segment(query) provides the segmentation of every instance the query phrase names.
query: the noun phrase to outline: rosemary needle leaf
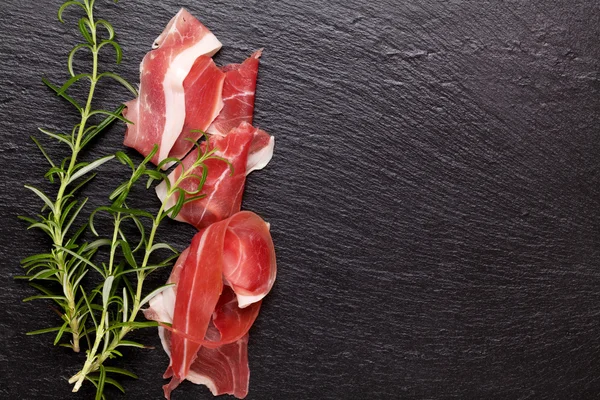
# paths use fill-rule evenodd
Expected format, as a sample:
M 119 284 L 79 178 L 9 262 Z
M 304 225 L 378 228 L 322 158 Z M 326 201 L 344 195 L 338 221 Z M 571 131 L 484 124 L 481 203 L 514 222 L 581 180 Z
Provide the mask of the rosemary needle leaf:
M 83 74 L 78 74 L 72 77 L 64 83 L 58 91 L 57 90 L 57 95 L 61 96 L 62 95 L 68 90 L 68 88 L 74 84 L 82 79 L 86 78 L 90 80 L 92 80 L 92 76 L 88 73 L 81 73 Z
M 102 40 L 102 41 L 98 47 L 100 49 L 106 45 L 111 45 L 115 49 L 116 57 L 116 64 L 120 64 L 122 60 L 122 50 L 119 44 L 113 40 Z M 129 83 L 126 84 L 128 85 L 123 85 L 127 88 L 133 93 L 137 93 L 137 92 L 134 87 L 129 85 Z M 136 96 L 137 98 L 137 94 L 133 94 Z
M 29 279 L 33 280 L 38 279 L 43 280 L 47 279 L 51 277 L 55 274 L 61 271 L 55 268 L 54 268 L 49 269 L 40 271 Z
M 125 287 L 123 287 L 122 307 L 123 311 L 122 314 L 123 318 L 123 322 L 126 322 L 128 318 L 128 300 L 127 291 Z
M 128 182 L 124 182 L 119 186 L 109 195 L 109 199 L 112 200 L 116 199 L 118 197 L 128 189 L 129 184 Z
M 159 326 L 158 322 L 150 321 L 152 322 L 132 322 L 118 323 L 114 324 L 109 327 L 109 330 L 113 330 L 118 329 L 123 327 L 127 327 L 133 330 L 134 329 L 138 329 L 152 327 L 157 327 Z
M 135 97 L 139 96 L 137 90 L 128 82 L 117 74 L 110 72 L 105 72 L 99 75 L 99 79 L 107 77 L 114 79 L 122 85 L 132 93 Z M 107 43 L 115 44 L 112 46 L 116 48 L 117 54 L 117 58 L 121 51 L 119 46 L 115 42 L 111 41 Z M 133 124 L 133 121 L 128 123 Z
M 41 144 L 35 137 L 31 136 L 30 135 L 31 140 L 35 143 L 38 148 L 52 167 L 55 167 L 55 165 Z
M 125 390 L 121 384 L 120 384 L 115 380 L 109 377 L 105 377 L 105 383 L 107 383 L 114 386 L 118 389 L 123 393 L 125 393 Z M 106 370 L 106 367 L 103 368 Z
M 77 45 L 70 51 L 68 58 L 68 70 L 72 77 L 76 76 L 73 69 L 73 62 L 75 54 L 80 50 L 84 49 L 88 49 L 92 52 L 94 51 L 92 46 L 90 44 L 86 43 L 82 43 Z
M 198 200 L 205 198 L 207 196 L 204 194 L 200 195 L 199 195 L 191 197 L 186 197 L 184 201 L 184 205 L 185 204 Z
M 120 213 L 129 214 L 134 216 L 145 217 L 151 219 L 155 218 L 152 214 L 146 211 L 138 209 L 130 208 L 126 208 L 120 207 L 112 206 L 106 209 L 114 213 Z
M 121 340 L 119 343 L 119 347 L 129 347 L 144 348 L 142 349 L 148 348 L 148 347 L 140 343 L 132 341 L 125 340 Z
M 95 22 L 96 29 L 97 28 L 101 25 L 106 29 L 109 34 L 109 36 L 108 40 L 110 40 L 114 39 L 115 35 L 115 33 L 114 29 L 111 24 L 107 21 L 103 19 L 100 19 Z
M 63 135 L 54 133 L 42 128 L 38 128 L 41 132 L 49 136 L 66 144 L 73 150 L 74 149 L 73 144 L 70 139 L 70 136 Z M 62 170 L 62 165 L 61 168 Z
M 65 2 L 59 9 L 58 12 L 58 20 L 62 23 L 64 23 L 62 16 L 65 9 L 72 5 L 76 5 L 81 7 L 85 11 L 87 11 L 84 5 L 81 3 L 77 1 L 73 0 Z
M 24 299 L 23 298 L 23 302 L 28 302 L 33 300 L 37 300 L 41 299 L 46 300 L 54 300 L 58 302 L 57 300 L 65 300 L 65 296 L 57 296 L 41 295 L 37 295 L 35 296 L 31 296 Z M 63 304 L 59 302 L 59 304 L 61 304 L 62 305 Z
M 151 253 L 157 250 L 163 249 L 167 249 L 176 254 L 178 254 L 178 251 L 170 245 L 166 243 L 155 243 L 150 249 L 150 253 Z
M 101 158 L 77 170 L 77 172 L 72 175 L 71 179 L 67 182 L 70 183 L 81 177 L 87 173 L 97 168 L 103 164 L 111 160 L 115 157 L 114 155 L 110 155 Z
M 62 325 L 60 330 L 58 332 L 54 341 L 54 345 L 56 346 L 58 344 L 64 333 L 68 328 L 69 322 L 67 321 Z
M 35 335 L 44 334 L 58 331 L 62 329 L 62 325 L 61 327 L 54 327 L 41 329 L 33 331 L 27 332 L 26 335 L 30 336 Z
M 124 240 L 120 240 L 119 243 L 121 247 L 123 254 L 125 257 L 128 263 L 131 267 L 136 268 L 138 267 L 137 263 L 134 257 L 128 242 Z
M 98 174 L 94 173 L 90 175 L 83 180 L 78 183 L 75 187 L 70 190 L 70 194 L 74 196 L 76 192 L 90 181 Z
M 90 311 L 88 315 L 90 315 L 94 324 L 95 329 L 97 330 L 98 326 L 96 319 L 93 312 L 92 311 L 93 309 L 87 296 L 84 289 L 82 288 L 80 288 L 80 289 L 82 296 L 84 299 L 87 306 Z
M 86 197 L 80 204 L 79 206 L 71 216 L 70 220 L 69 221 L 65 226 L 63 230 L 63 234 L 62 236 L 64 241 L 64 239 L 71 226 L 85 205 L 87 201 Z M 65 216 L 69 214 L 65 213 Z
M 61 246 L 55 246 L 59 249 L 64 251 L 68 253 L 74 257 L 82 261 L 86 264 L 93 268 L 97 271 L 104 277 L 104 272 L 97 266 L 89 260 L 82 256 L 65 247 Z
M 102 297 L 103 307 L 107 309 L 109 302 L 109 298 L 112 287 L 113 282 L 114 280 L 114 276 L 110 276 L 105 279 L 102 292 Z
M 106 372 L 109 373 L 119 374 L 124 375 L 130 377 L 134 379 L 138 379 L 138 376 L 134 373 L 124 369 L 115 367 L 105 367 Z
M 22 220 L 31 224 L 37 223 L 38 221 L 32 218 L 24 216 L 20 216 L 20 215 L 16 217 L 21 220 Z M 25 262 L 26 259 L 22 261 L 22 263 Z M 52 258 L 52 256 L 49 257 Z
M 134 124 L 133 122 L 129 120 L 122 116 L 122 114 L 116 114 L 110 111 L 104 110 L 95 110 L 91 112 L 90 111 L 89 116 L 98 115 L 105 115 L 113 117 L 113 118 L 118 119 L 128 124 Z
M 36 289 L 49 296 L 55 296 L 56 294 L 52 292 L 43 286 L 35 283 L 30 283 L 30 287 L 31 286 Z
M 44 202 L 50 209 L 54 214 L 56 211 L 55 207 L 52 201 L 40 190 L 30 185 L 25 185 L 25 189 L 26 188 L 34 192 L 37 196 L 41 198 Z
M 149 265 L 144 267 L 140 267 L 133 269 L 125 270 L 115 274 L 115 277 L 120 277 L 125 275 L 126 274 L 136 273 L 148 271 L 152 272 L 158 268 L 165 267 L 171 264 L 160 264 L 158 265 Z
M 90 32 L 91 31 L 95 29 L 90 26 L 90 22 L 88 18 L 84 17 L 79 19 L 78 25 L 79 29 L 82 34 L 82 35 L 87 41 L 89 43 L 93 45 L 95 44 L 95 40 Z M 89 29 L 90 31 L 87 30 Z
M 95 386 L 98 391 L 99 389 L 99 387 L 97 382 L 98 378 L 97 377 L 89 376 L 89 375 L 84 378 L 89 381 Z M 101 394 L 101 400 L 106 400 L 106 396 L 103 394 Z M 98 395 L 98 393 L 97 392 L 96 399 Z
M 98 381 L 97 391 L 95 400 L 102 400 L 105 381 L 106 379 L 106 371 L 103 365 L 101 365 L 100 368 L 100 372 L 99 376 Z
M 176 204 L 168 210 L 167 209 L 167 214 L 171 215 L 171 218 L 175 219 L 181 210 L 185 202 L 185 198 L 184 191 L 183 189 L 178 189 L 179 193 L 177 199 Z
M 127 165 L 132 169 L 130 170 L 135 171 L 135 167 L 131 158 L 121 151 L 115 152 L 115 156 L 123 165 Z
M 109 115 L 99 124 L 92 130 L 86 132 L 82 141 L 81 147 L 85 147 L 91 140 L 105 129 L 112 123 L 117 119 L 112 115 L 120 115 L 126 106 L 121 105 L 110 115 Z
M 59 94 L 60 88 L 57 87 L 51 83 L 48 79 L 44 78 L 42 78 L 42 82 L 47 86 L 54 91 L 56 95 L 61 97 L 63 98 L 72 104 L 79 112 L 83 111 L 82 107 L 77 103 L 78 102 L 68 95 L 64 93 Z
M 73 290 L 77 290 L 82 279 L 84 278 L 88 271 L 87 270 L 83 272 L 73 284 L 72 287 L 75 289 Z

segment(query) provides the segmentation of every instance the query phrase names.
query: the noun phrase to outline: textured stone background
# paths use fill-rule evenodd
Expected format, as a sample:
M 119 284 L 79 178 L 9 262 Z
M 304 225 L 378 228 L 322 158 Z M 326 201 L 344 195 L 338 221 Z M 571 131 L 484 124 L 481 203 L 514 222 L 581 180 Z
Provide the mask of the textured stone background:
M 594 0 L 436 1 L 224 1 L 124 0 L 117 4 L 98 0 L 98 14 L 114 23 L 126 56 L 116 71 L 135 83 L 141 58 L 172 15 L 183 5 L 215 32 L 225 46 L 216 59 L 221 63 L 243 60 L 254 49 L 263 47 L 256 107 L 256 124 L 277 136 L 276 154 L 268 168 L 250 176 L 244 205 L 270 220 L 278 254 L 279 278 L 252 332 L 250 346 L 251 384 L 249 399 L 269 399 L 598 398 L 600 391 L 600 4 Z M 50 337 L 25 337 L 24 332 L 58 323 L 48 304 L 20 302 L 34 291 L 11 277 L 20 273 L 19 259 L 49 246 L 39 234 L 26 231 L 15 215 L 36 213 L 41 203 L 21 187 L 25 183 L 40 184 L 46 166 L 28 138 L 40 126 L 59 129 L 74 125 L 75 114 L 40 84 L 42 73 L 58 83 L 66 78 L 66 56 L 76 37 L 74 10 L 67 14 L 68 25 L 60 25 L 54 17 L 60 1 L 3 0 L 0 15 L 0 123 L 2 136 L 0 194 L 0 398 L 15 399 L 89 399 L 89 390 L 72 397 L 65 379 L 75 372 L 82 358 L 49 344 Z M 167 359 L 161 350 L 129 351 L 125 364 L 140 375 L 139 381 L 125 381 L 127 399 L 159 399 Z M 107 166 L 86 193 L 96 206 L 124 174 L 115 162 Z M 89 154 L 96 156 L 121 149 L 123 126 L 117 125 L 92 147 Z M 186 248 L 194 230 L 173 222 L 161 232 L 161 238 Z M 174 399 L 210 399 L 208 390 L 187 383 L 175 392 Z M 125 91 L 105 85 L 98 95 L 111 107 L 129 98 Z M 139 191 L 135 204 L 154 209 L 158 203 L 151 193 Z M 137 340 L 159 346 L 154 330 L 135 333 Z M 53 155 L 64 154 L 61 146 L 49 143 Z M 153 286 L 166 279 L 166 271 L 154 277 Z

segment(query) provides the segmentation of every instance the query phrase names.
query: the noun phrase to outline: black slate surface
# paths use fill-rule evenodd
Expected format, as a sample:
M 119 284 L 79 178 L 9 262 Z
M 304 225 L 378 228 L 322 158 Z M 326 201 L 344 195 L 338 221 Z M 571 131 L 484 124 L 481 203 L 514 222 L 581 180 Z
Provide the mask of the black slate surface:
M 218 63 L 240 61 L 256 48 L 263 47 L 256 106 L 256 124 L 277 136 L 276 153 L 268 168 L 250 176 L 244 205 L 270 220 L 278 255 L 279 277 L 250 336 L 251 399 L 270 399 L 597 398 L 600 394 L 600 50 L 600 4 L 594 0 L 433 1 L 217 1 L 129 0 L 116 4 L 100 0 L 97 14 L 113 22 L 126 55 L 117 71 L 131 81 L 137 81 L 138 63 L 171 16 L 183 5 L 210 27 L 224 44 Z M 40 235 L 26 231 L 15 215 L 36 213 L 41 204 L 22 187 L 24 183 L 40 184 L 46 166 L 28 138 L 40 126 L 56 128 L 73 126 L 75 115 L 40 84 L 42 73 L 57 82 L 66 78 L 66 54 L 76 38 L 73 11 L 64 27 L 54 19 L 60 1 L 27 2 L 3 0 L 0 15 L 0 113 L 2 126 L 0 197 L 0 399 L 82 399 L 91 397 L 89 389 L 73 396 L 65 379 L 75 372 L 82 358 L 49 344 L 50 337 L 26 337 L 23 333 L 58 322 L 48 305 L 20 302 L 34 291 L 11 277 L 20 274 L 19 259 L 49 246 Z M 125 381 L 128 399 L 160 399 L 167 357 L 159 350 L 130 351 L 125 364 L 140 375 L 139 381 Z M 124 171 L 115 163 L 107 166 L 86 193 L 96 205 L 105 201 L 97 188 L 113 187 Z M 95 156 L 121 150 L 123 127 L 117 124 L 89 152 Z M 185 248 L 194 230 L 173 222 L 160 236 Z M 187 383 L 175 392 L 174 399 L 210 399 L 208 390 Z M 127 93 L 106 85 L 99 94 L 109 106 L 128 99 Z M 135 196 L 139 206 L 157 207 L 154 197 L 141 191 Z M 139 341 L 160 346 L 153 330 L 134 334 Z M 167 278 L 167 271 L 154 277 L 153 285 Z M 53 155 L 63 154 L 61 147 L 50 143 Z

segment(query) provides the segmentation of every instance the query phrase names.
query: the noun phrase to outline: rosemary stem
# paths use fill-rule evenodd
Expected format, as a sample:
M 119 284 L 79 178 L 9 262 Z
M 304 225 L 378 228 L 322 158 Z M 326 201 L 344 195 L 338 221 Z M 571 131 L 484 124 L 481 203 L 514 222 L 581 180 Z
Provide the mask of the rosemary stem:
M 93 60 L 93 68 L 88 95 L 85 107 L 81 112 L 81 120 L 72 150 L 69 165 L 65 174 L 61 176 L 61 183 L 56 197 L 55 206 L 54 221 L 57 227 L 54 233 L 54 244 L 60 249 L 64 244 L 64 239 L 65 233 L 62 231 L 60 222 L 65 198 L 65 193 L 69 185 L 74 172 L 78 156 L 81 149 L 81 143 L 91 111 L 92 102 L 98 78 L 98 49 L 95 25 L 92 23 L 91 31 L 94 43 L 92 52 Z M 75 291 L 67 276 L 66 254 L 63 250 L 58 250 L 54 253 L 58 268 L 58 278 L 63 284 L 63 292 L 67 300 L 67 306 L 65 310 L 65 315 L 72 333 L 72 345 L 74 352 L 80 352 L 80 317 L 76 305 Z M 90 7 L 88 10 L 88 16 L 93 22 L 93 11 Z
M 98 355 L 98 350 L 104 337 L 104 327 L 106 323 L 107 311 L 105 308 L 102 313 L 102 317 L 97 329 L 95 342 L 92 348 L 88 353 L 83 368 L 76 374 L 70 378 L 69 383 L 76 383 L 72 392 L 77 392 L 80 388 L 86 376 L 97 371 L 110 355 L 119 345 L 125 336 L 130 332 L 132 328 L 128 326 L 124 326 L 120 329 L 119 334 L 114 336 L 110 344 Z M 152 228 L 149 236 L 143 261 L 141 267 L 146 267 L 148 263 L 156 233 L 165 212 L 166 200 L 161 206 L 153 222 Z M 143 270 L 138 273 L 136 292 L 131 313 L 127 322 L 134 322 L 141 308 L 142 292 L 145 277 Z M 115 246 L 116 234 L 113 237 L 113 247 Z M 114 233 L 119 231 L 116 225 Z

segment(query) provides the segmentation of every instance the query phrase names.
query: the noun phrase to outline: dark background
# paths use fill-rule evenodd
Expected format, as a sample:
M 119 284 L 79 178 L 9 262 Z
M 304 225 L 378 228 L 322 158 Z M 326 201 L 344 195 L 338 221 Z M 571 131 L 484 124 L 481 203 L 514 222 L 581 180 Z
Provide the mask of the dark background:
M 244 205 L 270 221 L 278 256 L 278 280 L 251 332 L 250 353 L 251 378 L 249 399 L 261 399 L 598 398 L 600 391 L 600 5 L 596 0 L 442 1 L 184 1 L 123 0 L 117 4 L 98 0 L 97 15 L 112 21 L 124 50 L 124 62 L 114 70 L 137 83 L 139 63 L 167 22 L 184 5 L 213 31 L 225 46 L 216 59 L 220 64 L 241 60 L 263 46 L 254 123 L 276 136 L 276 153 L 268 168 L 249 176 Z M 11 276 L 20 274 L 19 259 L 49 247 L 38 232 L 27 232 L 15 215 L 37 213 L 41 204 L 22 184 L 41 184 L 47 165 L 28 138 L 38 126 L 70 130 L 77 116 L 40 83 L 43 74 L 58 83 L 67 79 L 66 55 L 78 38 L 73 10 L 64 15 L 69 23 L 61 26 L 54 17 L 60 1 L 2 0 L 0 22 L 0 122 L 2 136 L 0 194 L 0 399 L 89 399 L 90 390 L 73 396 L 65 379 L 78 370 L 83 358 L 50 344 L 51 336 L 26 337 L 26 331 L 56 325 L 58 319 L 46 303 L 21 303 L 35 291 Z M 167 356 L 159 349 L 129 351 L 124 364 L 139 374 L 139 381 L 124 381 L 128 399 L 160 399 Z M 93 205 L 105 204 L 105 195 L 126 175 L 117 162 L 105 165 L 98 179 L 85 190 Z M 89 149 L 94 157 L 122 149 L 123 125 L 116 125 Z M 161 231 L 160 237 L 182 249 L 188 245 L 194 229 L 173 222 Z M 109 85 L 102 87 L 97 97 L 110 108 L 130 98 L 126 91 Z M 184 383 L 174 394 L 174 400 L 212 398 L 205 388 Z M 137 206 L 157 209 L 154 193 L 141 190 L 136 195 Z M 154 329 L 135 333 L 132 338 L 159 347 Z M 62 147 L 46 140 L 54 156 L 65 154 Z M 158 286 L 169 271 L 162 271 L 148 284 Z

